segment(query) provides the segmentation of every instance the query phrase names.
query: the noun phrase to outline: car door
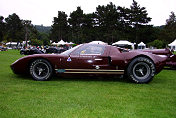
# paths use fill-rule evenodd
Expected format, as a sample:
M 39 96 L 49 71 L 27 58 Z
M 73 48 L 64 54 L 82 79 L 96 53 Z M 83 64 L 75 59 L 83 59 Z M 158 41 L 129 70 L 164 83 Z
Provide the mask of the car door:
M 79 69 L 94 69 L 89 71 L 95 71 L 105 69 L 111 69 L 110 62 L 110 57 L 108 56 L 109 52 L 106 45 L 94 44 L 88 44 L 80 48 L 80 49 L 76 52 L 79 53 L 79 60 L 78 58 L 79 64 Z
M 107 45 L 93 44 L 85 44 L 78 49 L 69 54 L 69 55 L 62 58 L 62 64 L 65 71 L 64 73 L 80 73 L 97 74 L 118 74 L 119 71 L 115 68 L 117 67 L 111 64 L 111 58 L 109 55 L 110 47 L 109 49 Z
M 79 63 L 78 58 L 79 60 L 79 55 L 65 55 L 65 56 L 61 58 L 61 63 L 60 67 L 63 69 L 78 69 L 79 67 Z

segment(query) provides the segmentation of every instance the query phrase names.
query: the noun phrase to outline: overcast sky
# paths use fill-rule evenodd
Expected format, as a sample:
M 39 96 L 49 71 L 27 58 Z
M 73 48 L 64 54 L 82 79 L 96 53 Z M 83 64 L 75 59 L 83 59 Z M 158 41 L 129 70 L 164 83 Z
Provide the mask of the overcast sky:
M 64 11 L 68 16 L 73 11 L 80 5 L 85 14 L 86 13 L 91 13 L 96 11 L 96 7 L 99 5 L 106 5 L 110 2 L 112 2 L 117 6 L 122 6 L 129 8 L 132 3 L 132 0 L 0 0 L 0 16 L 8 17 L 9 14 L 15 13 L 22 19 L 27 20 L 31 20 L 33 25 L 39 25 L 43 24 L 45 26 L 49 26 L 53 24 L 53 17 L 57 16 L 58 11 Z M 164 25 L 166 23 L 166 19 L 168 19 L 171 11 L 173 11 L 176 15 L 176 0 L 136 0 L 141 7 L 146 7 L 147 13 L 148 11 L 148 16 L 152 18 L 152 21 L 148 24 L 152 24 L 156 26 Z

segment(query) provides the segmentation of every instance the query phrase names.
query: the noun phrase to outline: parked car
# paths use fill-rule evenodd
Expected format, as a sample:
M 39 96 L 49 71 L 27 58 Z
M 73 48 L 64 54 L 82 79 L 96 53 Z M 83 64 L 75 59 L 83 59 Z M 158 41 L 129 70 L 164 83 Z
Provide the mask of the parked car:
M 176 55 L 172 53 L 172 51 L 167 48 L 165 49 L 155 49 L 149 50 L 151 49 L 146 50 L 142 50 L 142 51 L 147 52 L 158 55 L 163 55 L 167 56 L 166 66 L 173 68 L 175 68 L 176 70 Z
M 39 54 L 43 54 L 44 52 L 36 48 L 31 48 L 33 49 L 21 49 L 20 52 L 21 55 L 26 55 Z
M 7 48 L 2 46 L 0 46 L 0 51 L 7 51 Z
M 153 78 L 155 74 L 159 73 L 163 68 L 165 64 L 167 57 L 165 57 L 145 52 L 139 51 L 126 51 L 124 52 L 118 48 L 110 45 L 95 44 L 91 44 L 81 44 L 75 47 L 60 54 L 46 54 L 30 55 L 19 59 L 12 64 L 11 68 L 15 74 L 30 74 L 34 80 L 42 81 L 50 79 L 53 75 L 57 74 L 62 75 L 75 74 L 80 76 L 84 75 L 88 76 L 97 75 L 101 76 L 106 75 L 123 75 L 134 82 L 139 83 L 146 83 L 150 82 Z
M 67 50 L 65 49 L 60 49 L 53 47 L 46 49 L 46 53 L 61 53 Z

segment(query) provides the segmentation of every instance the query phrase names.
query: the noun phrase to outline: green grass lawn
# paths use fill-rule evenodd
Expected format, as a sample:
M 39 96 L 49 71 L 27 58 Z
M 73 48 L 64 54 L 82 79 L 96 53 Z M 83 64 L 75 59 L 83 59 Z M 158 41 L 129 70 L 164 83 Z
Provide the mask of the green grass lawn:
M 153 81 L 148 84 L 135 84 L 119 78 L 84 78 L 60 78 L 55 77 L 50 81 L 33 81 L 30 76 L 25 77 L 23 76 L 18 76 L 13 73 L 10 68 L 10 64 L 14 62 L 18 58 L 22 57 L 19 53 L 19 51 L 14 50 L 10 50 L 5 52 L 0 52 L 0 118 L 28 118 L 32 117 L 51 118 L 98 118 L 96 117 L 103 118 L 122 118 L 126 117 L 139 118 L 176 118 L 176 70 L 164 70 L 156 76 L 155 76 Z

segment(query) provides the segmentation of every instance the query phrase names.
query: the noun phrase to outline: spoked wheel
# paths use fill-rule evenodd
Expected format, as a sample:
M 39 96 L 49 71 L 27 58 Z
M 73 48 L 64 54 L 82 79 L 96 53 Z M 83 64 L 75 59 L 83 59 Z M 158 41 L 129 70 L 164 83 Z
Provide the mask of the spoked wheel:
M 33 61 L 30 67 L 30 73 L 31 75 L 35 80 L 42 81 L 48 80 L 52 75 L 52 68 L 49 62 L 43 59 L 38 59 L 34 61 Z
M 134 65 L 133 70 L 134 76 L 139 79 L 144 79 L 149 76 L 150 72 L 150 69 L 149 65 L 143 62 L 139 62 L 141 63 L 136 63 L 138 64 Z
M 139 57 L 135 59 L 129 64 L 129 65 L 127 69 L 127 74 L 128 78 L 137 83 L 146 83 L 150 82 L 155 74 L 155 67 L 153 63 L 150 59 L 143 57 Z

